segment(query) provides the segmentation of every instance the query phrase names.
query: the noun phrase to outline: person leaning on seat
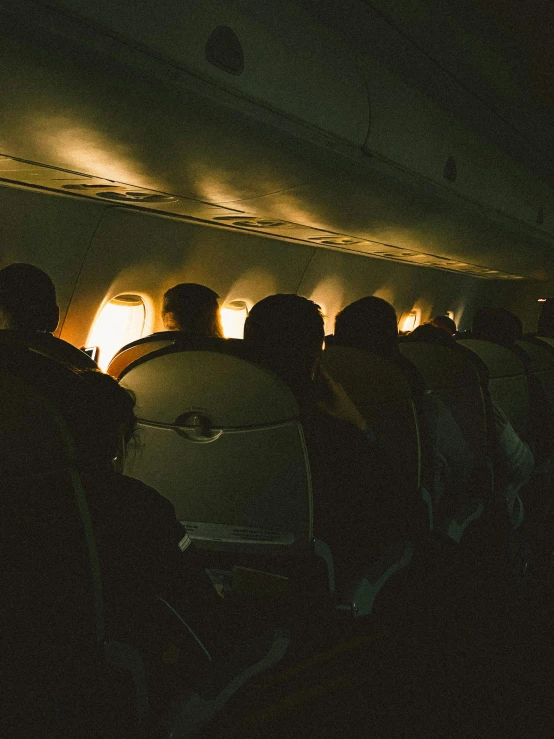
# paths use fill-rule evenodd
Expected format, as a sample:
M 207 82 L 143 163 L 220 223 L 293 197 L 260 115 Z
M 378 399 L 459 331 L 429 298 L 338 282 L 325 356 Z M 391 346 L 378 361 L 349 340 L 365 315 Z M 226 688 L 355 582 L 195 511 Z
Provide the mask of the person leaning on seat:
M 368 296 L 355 301 L 337 314 L 335 321 L 335 343 L 371 352 L 391 361 L 401 369 L 411 385 L 420 428 L 422 453 L 422 483 L 431 495 L 434 509 L 438 511 L 440 506 L 447 506 L 454 500 L 462 498 L 472 483 L 474 456 L 465 440 L 457 423 L 448 409 L 438 398 L 427 394 L 424 380 L 413 364 L 401 354 L 398 345 L 397 317 L 393 306 L 383 299 L 373 296 Z M 422 327 L 432 332 L 434 327 Z
M 223 330 L 219 313 L 218 296 L 214 291 L 207 287 L 196 283 L 180 283 L 167 290 L 163 296 L 162 317 L 165 329 L 171 331 L 180 331 L 192 335 L 219 338 L 224 338 Z
M 97 545 L 105 604 L 107 636 L 135 645 L 147 659 L 147 669 L 157 709 L 161 711 L 183 686 L 203 675 L 209 666 L 187 628 L 171 613 L 174 608 L 215 658 L 229 652 L 240 640 L 239 618 L 220 598 L 206 572 L 193 543 L 177 518 L 172 504 L 154 489 L 135 479 L 115 471 L 114 466 L 121 466 L 121 459 L 135 430 L 134 397 L 108 375 L 93 370 L 81 372 L 77 382 L 57 393 L 56 401 L 76 441 L 79 456 L 78 467 L 86 494 Z M 164 607 L 159 599 L 165 600 L 172 608 Z
M 55 287 L 49 276 L 44 272 L 31 264 L 14 263 L 0 270 L 0 343 L 17 343 L 37 350 L 57 360 L 82 369 L 96 368 L 95 362 L 86 354 L 67 342 L 52 336 L 59 322 L 59 308 L 57 304 Z
M 328 544 L 333 555 L 338 583 L 360 573 L 387 542 L 384 527 L 386 521 L 385 502 L 380 494 L 380 485 L 384 473 L 376 456 L 373 432 L 340 385 L 334 382 L 321 366 L 322 345 L 324 337 L 324 322 L 319 306 L 307 299 L 293 294 L 280 294 L 265 298 L 253 306 L 245 322 L 244 340 L 252 360 L 274 372 L 289 385 L 297 400 L 309 458 L 313 492 L 314 535 Z

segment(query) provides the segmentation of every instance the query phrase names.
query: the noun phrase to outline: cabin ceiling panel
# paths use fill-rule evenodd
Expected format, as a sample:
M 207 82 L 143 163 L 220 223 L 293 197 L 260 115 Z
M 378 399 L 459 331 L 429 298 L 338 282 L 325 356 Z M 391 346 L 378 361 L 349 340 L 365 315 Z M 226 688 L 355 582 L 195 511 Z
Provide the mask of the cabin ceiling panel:
M 109 205 L 122 204 L 267 235 L 281 239 L 471 274 L 492 279 L 545 278 L 554 273 L 554 251 L 547 241 L 549 235 L 468 201 L 452 190 L 428 181 L 391 163 L 341 150 L 331 141 L 308 144 L 305 139 L 185 89 L 152 82 L 129 69 L 116 66 L 75 49 L 54 54 L 55 42 L 42 39 L 34 45 L 11 29 L 2 46 L 0 81 L 4 92 L 0 118 L 0 152 L 6 156 L 0 178 L 91 198 Z

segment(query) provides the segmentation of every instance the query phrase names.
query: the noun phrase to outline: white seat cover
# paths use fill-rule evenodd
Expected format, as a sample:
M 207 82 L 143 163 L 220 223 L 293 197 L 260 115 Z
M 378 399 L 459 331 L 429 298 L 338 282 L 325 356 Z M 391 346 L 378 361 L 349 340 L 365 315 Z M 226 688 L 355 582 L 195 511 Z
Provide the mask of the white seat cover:
M 192 538 L 234 546 L 240 543 L 287 545 L 295 541 L 309 542 L 312 536 L 311 491 L 308 460 L 296 402 L 289 388 L 270 372 L 236 357 L 208 351 L 170 351 L 166 354 L 143 360 L 123 375 L 122 384 L 136 393 L 141 447 L 127 458 L 125 472 L 154 487 L 174 504 L 178 518 L 185 523 Z

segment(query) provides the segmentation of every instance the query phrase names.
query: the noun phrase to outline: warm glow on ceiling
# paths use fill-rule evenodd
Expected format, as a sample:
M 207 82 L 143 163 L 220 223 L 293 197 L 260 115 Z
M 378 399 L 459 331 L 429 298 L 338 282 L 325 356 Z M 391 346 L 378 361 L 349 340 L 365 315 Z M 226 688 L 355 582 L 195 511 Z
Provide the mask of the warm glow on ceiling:
M 144 302 L 138 295 L 120 295 L 108 302 L 98 315 L 89 334 L 87 341 L 87 346 L 99 346 L 99 355 L 97 361 L 101 370 L 106 371 L 110 361 L 119 349 L 125 345 L 143 336 L 146 314 Z

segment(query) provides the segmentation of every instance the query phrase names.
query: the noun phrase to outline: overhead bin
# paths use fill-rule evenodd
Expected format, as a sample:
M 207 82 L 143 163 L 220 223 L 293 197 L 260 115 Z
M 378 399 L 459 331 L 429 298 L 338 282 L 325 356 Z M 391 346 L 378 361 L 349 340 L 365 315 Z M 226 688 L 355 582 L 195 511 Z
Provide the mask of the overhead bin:
M 256 3 L 216 4 L 151 3 L 123 23 L 125 8 L 119 7 L 119 20 L 113 18 L 113 3 L 51 3 L 47 8 L 22 0 L 1 13 L 3 56 L 0 77 L 4 96 L 0 116 L 2 177 L 14 183 L 32 185 L 101 200 L 104 204 L 144 208 L 282 239 L 494 279 L 543 278 L 554 275 L 553 225 L 528 220 L 536 201 L 547 214 L 546 194 L 537 178 L 521 172 L 514 180 L 490 148 L 479 148 L 466 130 L 387 72 L 378 62 L 356 59 L 330 30 L 309 23 L 300 33 L 300 8 L 279 2 L 279 12 L 266 19 Z M 206 42 L 218 27 L 234 31 L 244 53 L 244 71 L 235 75 L 206 59 Z M 443 178 L 443 161 L 463 151 L 456 182 Z M 520 212 L 514 199 L 502 194 L 505 209 L 495 200 L 509 181 L 511 192 L 530 205 Z M 469 161 L 477 160 L 491 178 L 485 187 Z M 185 13 L 191 24 L 176 23 Z
M 224 90 L 346 142 L 360 146 L 364 143 L 369 123 L 369 113 L 367 92 L 353 55 L 337 36 L 318 24 L 296 4 L 283 0 L 269 8 L 266 4 L 245 0 L 226 4 L 218 0 L 181 0 L 161 3 L 157 0 L 143 0 L 138 7 L 131 3 L 114 4 L 108 0 L 60 0 L 57 5 L 79 15 L 105 33 L 116 34 L 122 44 L 140 45 L 146 53 L 161 57 L 171 65 L 177 77 L 181 71 L 208 81 L 217 88 Z

